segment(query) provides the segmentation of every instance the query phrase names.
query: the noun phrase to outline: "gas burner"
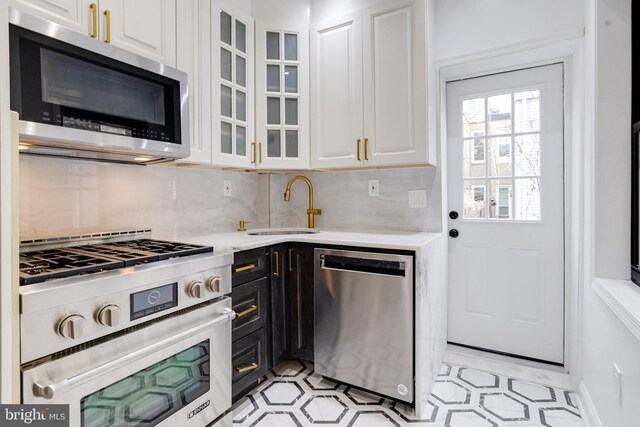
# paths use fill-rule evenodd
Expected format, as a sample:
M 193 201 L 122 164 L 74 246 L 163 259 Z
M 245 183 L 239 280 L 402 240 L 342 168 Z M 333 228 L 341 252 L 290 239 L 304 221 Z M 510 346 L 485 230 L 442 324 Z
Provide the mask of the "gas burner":
M 213 247 L 202 246 L 148 239 L 133 240 L 86 245 L 24 252 L 20 253 L 20 285 L 27 285 L 66 277 L 96 273 L 103 271 L 151 263 L 174 258 L 213 252 Z
M 42 281 L 82 274 L 94 273 L 123 267 L 123 263 L 117 260 L 92 256 L 88 253 L 84 254 L 61 248 L 21 253 L 20 256 L 20 281 L 22 285 L 37 283 Z

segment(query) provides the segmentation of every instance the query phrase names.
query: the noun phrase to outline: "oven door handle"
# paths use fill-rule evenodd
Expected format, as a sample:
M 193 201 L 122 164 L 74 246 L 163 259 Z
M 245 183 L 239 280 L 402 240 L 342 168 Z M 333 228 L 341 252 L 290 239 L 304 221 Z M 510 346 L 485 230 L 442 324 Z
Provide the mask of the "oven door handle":
M 214 325 L 231 321 L 236 317 L 236 313 L 230 308 L 225 308 L 223 314 L 197 327 L 177 334 L 144 348 L 131 353 L 127 355 L 109 362 L 97 368 L 89 370 L 69 378 L 57 382 L 49 381 L 35 382 L 33 388 L 33 394 L 37 397 L 41 397 L 47 399 L 52 399 L 59 395 L 67 392 L 73 388 L 93 380 L 98 377 L 106 374 L 129 364 L 134 361 L 151 355 L 162 349 L 172 345 L 197 334 L 202 330 L 210 327 Z

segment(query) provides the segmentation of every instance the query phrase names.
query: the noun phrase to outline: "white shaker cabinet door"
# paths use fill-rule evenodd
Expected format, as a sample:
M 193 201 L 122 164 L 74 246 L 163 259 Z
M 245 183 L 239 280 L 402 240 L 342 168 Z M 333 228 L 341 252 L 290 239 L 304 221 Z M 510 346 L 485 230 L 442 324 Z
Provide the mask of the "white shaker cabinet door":
M 211 53 L 210 49 L 211 27 L 210 23 L 211 5 L 210 0 L 181 0 L 181 6 L 177 10 L 177 68 L 188 74 L 190 143 L 190 157 L 176 161 L 182 163 L 211 164 L 212 160 L 211 119 Z
M 420 164 L 427 164 L 427 113 L 425 24 L 424 10 L 420 1 L 392 0 L 363 11 L 363 33 L 364 131 L 366 142 L 364 157 L 366 166 L 386 166 Z
M 176 0 L 99 0 L 99 12 L 100 39 L 104 41 L 172 67 L 176 67 Z
M 311 168 L 342 168 L 357 167 L 362 164 L 363 130 L 362 89 L 362 16 L 359 12 L 312 27 L 311 60 L 311 138 L 312 145 Z
M 96 24 L 96 29 L 94 34 L 92 4 L 94 5 L 97 20 L 97 3 L 89 0 L 10 0 L 10 6 L 33 15 L 43 18 L 84 34 L 89 35 L 93 33 L 97 38 L 97 21 Z

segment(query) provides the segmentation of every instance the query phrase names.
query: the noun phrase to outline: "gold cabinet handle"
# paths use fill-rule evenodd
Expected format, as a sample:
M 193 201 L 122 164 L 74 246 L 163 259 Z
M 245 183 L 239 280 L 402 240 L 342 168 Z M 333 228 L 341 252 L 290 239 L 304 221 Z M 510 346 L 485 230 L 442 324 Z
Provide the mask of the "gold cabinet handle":
M 259 162 L 261 165 L 262 161 L 262 143 L 258 143 L 258 148 Z
M 242 272 L 256 268 L 256 265 L 254 264 L 250 264 L 245 266 L 234 268 L 234 273 L 238 273 Z
M 289 272 L 293 272 L 294 271 L 293 267 L 292 256 L 293 249 L 289 249 L 288 251 L 289 261 Z
M 357 139 L 357 160 L 360 161 L 361 161 L 360 148 L 361 143 L 361 139 Z
M 257 163 L 256 148 L 256 144 L 254 141 L 252 144 L 251 142 L 252 157 L 250 162 L 251 164 L 255 164 Z
M 248 309 L 236 314 L 236 318 L 240 318 L 245 316 L 257 310 L 257 306 L 255 305 L 251 305 L 250 309 L 249 307 Z
M 249 365 L 244 367 L 238 367 L 234 369 L 239 373 L 241 373 L 254 370 L 258 368 L 259 366 L 254 362 Z
M 279 277 L 280 276 L 279 265 L 279 255 L 278 251 L 274 251 L 273 255 L 275 255 L 275 270 L 274 275 L 275 277 Z
M 110 10 L 106 10 L 105 9 L 104 14 L 106 18 L 106 33 L 105 42 L 110 44 L 111 40 L 111 14 Z
M 98 37 L 98 31 L 97 4 L 95 3 L 91 3 L 90 6 L 91 11 L 92 15 L 92 31 L 90 35 L 93 39 Z
M 364 141 L 364 157 L 365 161 L 369 160 L 368 155 L 368 138 L 365 138 Z

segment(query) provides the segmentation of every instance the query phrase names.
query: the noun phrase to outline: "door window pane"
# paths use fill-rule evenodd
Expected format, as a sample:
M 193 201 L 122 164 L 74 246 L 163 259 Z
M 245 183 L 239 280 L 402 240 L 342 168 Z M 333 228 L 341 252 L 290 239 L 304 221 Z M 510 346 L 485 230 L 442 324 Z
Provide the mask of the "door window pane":
M 476 177 L 485 177 L 485 164 L 484 160 L 485 154 L 485 141 L 482 137 L 475 139 L 468 139 L 463 141 L 463 176 L 467 178 Z
M 221 74 L 221 78 L 230 81 L 232 80 L 232 56 L 231 52 L 221 47 L 221 71 L 220 69 Z
M 280 130 L 267 130 L 267 157 L 281 157 L 281 134 Z
M 479 219 L 486 218 L 486 186 L 484 180 L 464 180 L 463 205 L 464 203 L 463 214 L 463 218 L 468 219 Z
M 284 133 L 286 133 L 286 157 L 291 158 L 298 158 L 298 130 L 288 130 Z
M 471 137 L 484 136 L 485 132 L 485 97 L 463 101 L 463 138 Z
M 246 156 L 246 128 L 241 126 L 236 126 L 236 155 Z
M 232 90 L 229 86 L 221 85 L 221 115 L 231 118 L 232 116 Z
M 540 149 L 539 134 L 533 134 L 531 135 L 519 136 L 515 138 L 514 154 L 515 168 L 515 176 L 533 176 L 540 175 Z
M 503 177 L 512 175 L 511 152 L 511 137 L 500 137 L 498 138 L 491 138 L 488 140 L 487 155 L 489 159 L 487 165 L 489 177 Z
M 242 87 L 246 87 L 246 61 L 243 57 L 239 56 L 236 56 L 236 83 Z
M 530 91 L 526 91 L 514 93 L 514 105 L 515 115 L 514 119 L 515 123 L 515 133 L 532 132 L 536 132 L 540 130 L 540 90 L 531 90 Z
M 232 125 L 223 121 L 221 124 L 221 153 L 232 154 Z
M 512 219 L 512 183 L 511 179 L 493 179 L 489 181 L 489 219 Z
M 236 21 L 236 49 L 237 49 L 246 54 L 246 28 L 245 24 L 237 20 Z
M 284 38 L 285 60 L 297 61 L 298 57 L 297 50 L 297 34 L 284 34 Z
M 487 98 L 487 126 L 489 135 L 493 135 L 511 133 L 511 94 L 498 95 Z
M 272 92 L 280 92 L 280 65 L 267 65 L 267 91 Z
M 298 125 L 298 99 L 288 98 L 285 101 L 285 125 Z
M 280 51 L 279 53 L 280 45 L 280 34 L 276 32 L 267 32 L 267 37 L 266 41 L 267 45 L 267 59 L 272 59 L 276 60 L 280 59 Z
M 540 189 L 540 178 L 515 178 L 515 203 L 516 201 L 515 216 L 517 220 L 533 220 L 537 221 L 541 220 Z
M 223 11 L 220 11 L 220 40 L 228 45 L 232 46 L 232 29 L 231 31 L 232 23 L 232 19 L 230 15 Z
M 271 124 L 278 125 L 281 123 L 280 116 L 280 98 L 274 97 L 267 97 L 267 124 Z
M 236 91 L 236 116 L 237 120 L 244 121 L 246 122 L 246 95 L 245 93 L 240 91 Z
M 285 92 L 290 93 L 298 93 L 298 66 L 285 66 L 285 71 L 284 75 L 285 83 Z

